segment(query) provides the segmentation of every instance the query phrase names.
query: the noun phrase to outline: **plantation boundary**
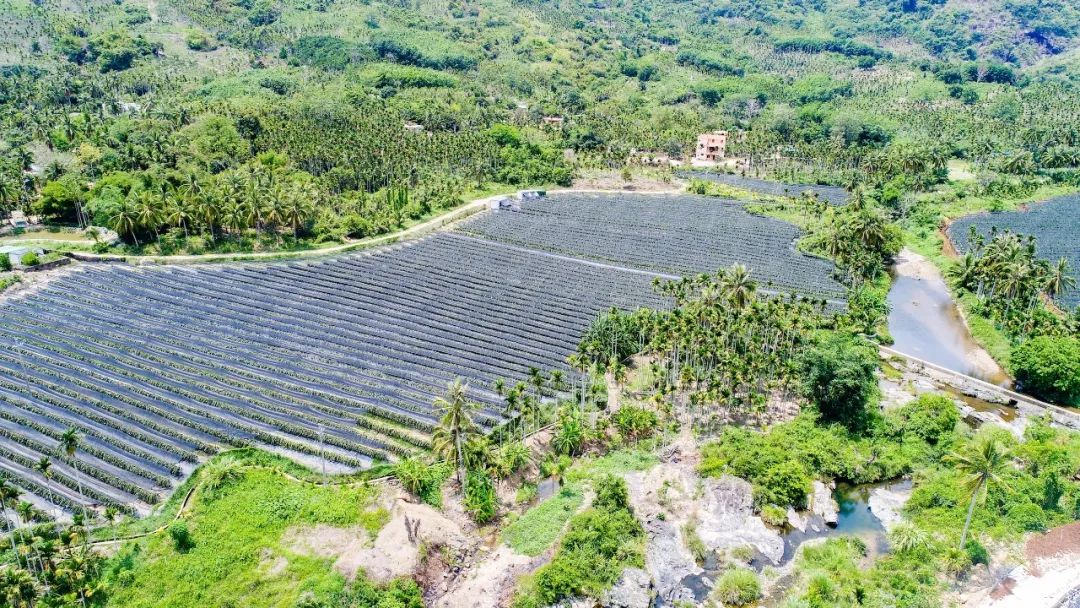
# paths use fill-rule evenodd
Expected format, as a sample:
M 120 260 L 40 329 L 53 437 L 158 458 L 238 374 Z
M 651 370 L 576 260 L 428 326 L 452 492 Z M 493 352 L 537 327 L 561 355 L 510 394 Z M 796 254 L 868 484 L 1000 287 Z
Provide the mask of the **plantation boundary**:
M 113 254 L 98 254 L 74 251 L 65 253 L 69 257 L 78 261 L 122 263 L 139 265 L 175 264 L 179 265 L 201 263 L 288 260 L 326 256 L 390 244 L 432 232 L 487 209 L 490 201 L 510 195 L 506 194 L 496 194 L 471 201 L 448 212 L 398 232 L 360 240 L 331 247 L 294 251 L 278 251 L 247 253 L 233 253 L 163 256 L 129 256 Z M 554 193 L 641 193 L 634 190 L 571 189 L 549 190 Z M 655 195 L 676 194 L 683 191 L 679 188 L 666 191 L 648 192 Z

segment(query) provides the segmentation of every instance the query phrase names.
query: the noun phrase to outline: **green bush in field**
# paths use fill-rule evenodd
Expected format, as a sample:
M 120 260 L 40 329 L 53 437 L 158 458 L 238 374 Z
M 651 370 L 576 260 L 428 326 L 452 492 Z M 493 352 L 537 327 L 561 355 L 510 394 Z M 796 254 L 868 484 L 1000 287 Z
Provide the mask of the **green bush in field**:
M 626 567 L 644 567 L 644 530 L 629 508 L 629 500 L 625 479 L 607 474 L 597 480 L 594 488 L 597 495 L 592 507 L 573 517 L 553 559 L 534 574 L 514 598 L 514 608 L 530 608 L 551 605 L 571 597 L 599 597 L 616 582 Z
M 498 499 L 491 479 L 484 471 L 470 471 L 467 475 L 464 492 L 464 504 L 467 511 L 476 523 L 483 524 L 492 521 L 498 513 Z
M 953 431 L 960 419 L 958 409 L 952 401 L 943 395 L 926 393 L 901 407 L 895 415 L 901 434 L 906 435 L 910 434 L 923 440 L 932 445 L 937 443 L 945 436 Z
M 853 431 L 868 427 L 870 414 L 869 406 L 877 391 L 877 380 L 875 374 L 878 367 L 877 349 L 863 338 L 833 332 L 806 352 L 801 361 L 801 370 L 804 386 L 804 393 L 817 409 L 823 421 L 841 423 Z
M 724 573 L 717 582 L 711 597 L 720 601 L 725 605 L 742 606 L 754 602 L 761 597 L 761 586 L 757 574 L 747 568 L 734 568 Z
M 1068 404 L 1080 404 L 1080 340 L 1074 337 L 1056 336 L 1040 336 L 1026 341 L 1013 349 L 1010 359 L 1017 381 L 1021 388 L 1043 399 Z
M 40 259 L 37 253 L 31 251 L 26 253 L 22 256 L 20 261 L 23 266 L 30 267 L 36 266 L 40 263 Z
M 169 525 L 168 530 L 169 535 L 172 539 L 174 547 L 179 553 L 185 553 L 194 547 L 194 543 L 186 522 L 182 520 L 178 520 Z

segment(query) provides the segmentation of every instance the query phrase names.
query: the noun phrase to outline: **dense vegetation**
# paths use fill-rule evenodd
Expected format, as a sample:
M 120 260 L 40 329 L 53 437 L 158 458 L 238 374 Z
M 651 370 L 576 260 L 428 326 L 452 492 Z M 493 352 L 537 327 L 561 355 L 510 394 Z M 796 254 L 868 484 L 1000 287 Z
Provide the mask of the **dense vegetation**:
M 478 186 L 567 183 L 573 170 L 623 166 L 633 149 L 687 155 L 697 133 L 718 127 L 746 133 L 731 140 L 730 153 L 750 159 L 750 167 L 801 181 L 866 182 L 890 205 L 907 189 L 926 189 L 944 179 L 949 158 L 967 159 L 993 192 L 1048 180 L 1075 181 L 1077 164 L 1075 68 L 1064 59 L 1077 43 L 1076 9 L 1064 2 L 994 1 L 970 8 L 917 0 L 836 6 L 831 3 L 639 3 L 532 2 L 412 3 L 195 3 L 86 2 L 84 12 L 65 11 L 51 0 L 40 3 L 5 2 L 0 8 L 5 34 L 0 63 L 0 213 L 18 207 L 58 222 L 108 224 L 136 251 L 200 251 L 304 246 L 312 241 L 376 234 L 433 211 L 448 208 Z M 542 116 L 564 117 L 563 125 L 545 128 Z

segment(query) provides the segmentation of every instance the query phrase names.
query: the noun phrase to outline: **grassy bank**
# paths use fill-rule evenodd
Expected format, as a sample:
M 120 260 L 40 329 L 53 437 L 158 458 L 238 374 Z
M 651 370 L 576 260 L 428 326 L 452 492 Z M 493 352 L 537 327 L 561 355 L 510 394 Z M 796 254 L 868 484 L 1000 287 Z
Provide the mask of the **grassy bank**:
M 198 483 L 183 520 L 169 525 L 166 531 L 125 543 L 117 556 L 110 560 L 106 576 L 109 592 L 108 606 L 141 607 L 159 606 L 186 607 L 206 606 L 293 607 L 302 595 L 326 598 L 343 591 L 346 581 L 323 559 L 293 553 L 281 543 L 283 534 L 292 527 L 320 524 L 361 528 L 373 537 L 388 519 L 388 512 L 375 505 L 380 489 L 372 485 L 321 485 L 288 479 L 282 473 L 296 472 L 305 476 L 311 472 L 271 455 L 253 451 L 216 458 L 175 494 L 158 517 L 139 522 L 140 527 L 159 524 L 182 503 L 193 483 Z

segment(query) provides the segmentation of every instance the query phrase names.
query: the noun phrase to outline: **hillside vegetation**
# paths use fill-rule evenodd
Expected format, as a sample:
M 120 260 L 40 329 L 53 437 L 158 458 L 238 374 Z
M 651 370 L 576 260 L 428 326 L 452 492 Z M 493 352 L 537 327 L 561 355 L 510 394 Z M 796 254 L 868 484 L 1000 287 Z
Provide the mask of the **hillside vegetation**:
M 1048 180 L 1075 182 L 1078 159 L 1075 52 L 1080 16 L 1069 2 L 998 0 L 976 4 L 919 0 L 846 2 L 561 2 L 483 0 L 471 2 L 294 1 L 84 2 L 5 0 L 0 5 L 0 133 L 0 212 L 19 207 L 58 223 L 109 225 L 132 251 L 186 252 L 248 250 L 383 233 L 460 202 L 463 196 L 491 185 L 567 184 L 576 170 L 623 167 L 634 149 L 686 155 L 700 131 L 722 128 L 746 134 L 732 138 L 728 154 L 749 159 L 752 170 L 792 180 L 878 187 L 882 201 L 902 214 L 901 195 L 944 181 L 947 159 L 966 159 L 986 192 L 1005 196 L 1027 191 Z M 562 126 L 544 126 L 544 115 L 564 118 Z

